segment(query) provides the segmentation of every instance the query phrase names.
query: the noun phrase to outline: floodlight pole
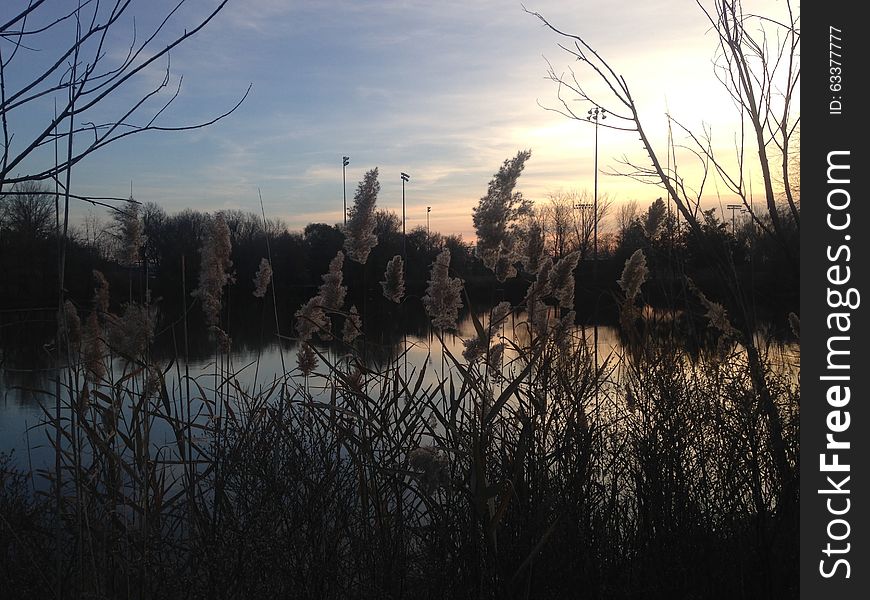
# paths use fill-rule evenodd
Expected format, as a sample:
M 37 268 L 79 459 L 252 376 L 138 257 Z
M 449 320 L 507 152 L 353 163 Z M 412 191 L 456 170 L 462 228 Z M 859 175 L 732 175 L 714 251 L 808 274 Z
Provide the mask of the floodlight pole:
M 409 181 L 410 175 L 404 172 L 401 172 L 402 188 L 402 223 L 403 245 L 403 260 L 407 262 L 406 233 L 405 199 L 405 182 Z
M 343 165 L 342 169 L 343 173 L 343 187 L 344 209 L 343 213 L 344 217 L 344 224 L 346 228 L 347 222 L 347 209 L 346 186 L 346 167 L 349 163 L 349 156 L 343 156 Z
M 736 227 L 735 214 L 738 209 L 742 211 L 743 207 L 741 204 L 729 204 L 725 207 L 730 210 L 731 210 L 732 214 L 732 235 L 736 237 Z

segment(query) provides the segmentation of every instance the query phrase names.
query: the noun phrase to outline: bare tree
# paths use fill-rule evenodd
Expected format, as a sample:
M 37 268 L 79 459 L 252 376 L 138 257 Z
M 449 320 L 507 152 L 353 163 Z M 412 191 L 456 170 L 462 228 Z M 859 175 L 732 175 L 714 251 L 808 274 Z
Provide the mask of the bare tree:
M 198 22 L 173 35 L 167 33 L 186 0 L 181 0 L 154 28 L 143 35 L 136 29 L 133 14 L 134 0 L 115 0 L 106 4 L 95 0 L 82 0 L 59 15 L 55 5 L 44 0 L 12 0 L 19 8 L 3 12 L 14 15 L 0 23 L 0 149 L 0 187 L 25 181 L 54 179 L 91 154 L 123 138 L 148 131 L 178 131 L 205 127 L 227 116 L 240 105 L 247 93 L 229 110 L 196 124 L 168 125 L 160 121 L 179 94 L 182 81 L 180 77 L 164 101 L 158 97 L 171 83 L 169 57 L 171 51 L 199 32 L 223 9 L 228 0 L 220 1 Z M 160 68 L 160 61 L 165 61 L 162 80 L 150 90 L 118 108 L 118 98 L 145 74 Z M 23 125 L 27 115 L 53 101 L 57 104 L 55 113 L 33 130 Z M 112 45 L 129 23 L 129 44 L 120 50 Z M 57 162 L 45 160 L 54 151 Z M 57 152 L 55 144 L 63 146 L 63 152 Z
M 581 251 L 581 260 L 588 258 L 592 253 L 594 242 L 594 234 L 597 223 L 599 231 L 612 206 L 612 200 L 608 194 L 599 194 L 597 216 L 594 209 L 595 204 L 587 191 L 571 191 L 550 192 L 547 198 L 548 202 L 538 210 L 546 234 L 547 246 L 556 259 L 576 250 Z
M 667 156 L 661 156 L 654 148 L 640 119 L 637 106 L 627 81 L 583 37 L 560 31 L 538 13 L 531 12 L 553 31 L 570 42 L 558 46 L 591 71 L 609 92 L 602 97 L 589 96 L 574 70 L 559 74 L 550 63 L 547 76 L 557 84 L 559 108 L 548 108 L 573 119 L 586 121 L 586 114 L 573 108 L 569 99 L 606 110 L 611 120 L 598 126 L 636 133 L 652 165 L 646 167 L 623 157 L 624 170 L 617 173 L 663 187 L 693 231 L 701 232 L 700 203 L 709 173 L 716 172 L 733 193 L 739 197 L 760 228 L 786 245 L 775 194 L 773 168 L 780 170 L 786 201 L 795 223 L 799 223 L 799 210 L 791 186 L 790 146 L 800 119 L 794 115 L 795 92 L 800 78 L 799 53 L 799 19 L 787 0 L 782 19 L 744 14 L 740 0 L 715 0 L 713 10 L 699 4 L 719 37 L 719 51 L 714 66 L 716 74 L 733 100 L 740 117 L 741 126 L 736 145 L 736 167 L 731 167 L 728 160 L 714 151 L 709 127 L 697 134 L 668 114 L 669 123 L 683 132 L 690 140 L 686 148 L 697 160 L 703 174 L 692 186 L 679 172 L 674 143 L 669 141 Z M 764 182 L 765 212 L 758 214 L 751 201 L 750 183 L 746 174 L 754 157 Z
M 0 195 L 0 228 L 6 229 L 23 238 L 32 239 L 47 237 L 53 229 L 54 205 L 54 198 L 42 184 L 30 181 L 15 185 L 9 193 Z

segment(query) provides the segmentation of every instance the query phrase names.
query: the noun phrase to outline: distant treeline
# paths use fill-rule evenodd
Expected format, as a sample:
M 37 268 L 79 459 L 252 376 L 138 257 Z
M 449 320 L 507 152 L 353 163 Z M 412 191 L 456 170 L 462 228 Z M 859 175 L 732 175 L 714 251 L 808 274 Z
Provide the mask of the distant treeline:
M 798 230 L 794 227 L 791 249 L 758 234 L 749 220 L 738 224 L 718 220 L 712 211 L 706 212 L 701 236 L 680 225 L 658 199 L 645 210 L 621 210 L 616 227 L 601 227 L 598 260 L 594 260 L 589 236 L 557 235 L 565 224 L 547 223 L 547 210 L 536 213 L 548 235 L 545 251 L 556 258 L 578 249 L 584 257 L 575 273 L 578 320 L 589 322 L 616 322 L 616 281 L 628 256 L 642 247 L 652 273 L 645 291 L 647 303 L 655 307 L 685 309 L 697 301 L 686 286 L 689 277 L 712 297 L 730 297 L 724 286 L 738 285 L 752 291 L 756 316 L 785 330 L 788 311 L 798 311 L 799 273 L 794 257 L 798 255 Z M 102 270 L 111 284 L 113 304 L 144 298 L 146 288 L 167 314 L 180 314 L 181 302 L 197 287 L 201 246 L 211 214 L 188 209 L 171 215 L 153 202 L 140 206 L 141 242 L 136 259 L 123 257 L 124 213 L 103 224 L 93 218 L 71 230 L 66 243 L 66 296 L 82 310 L 89 310 L 93 289 L 92 270 Z M 315 291 L 332 258 L 343 248 L 344 235 L 341 224 L 311 223 L 301 231 L 289 231 L 284 223 L 250 212 L 227 210 L 222 212 L 231 233 L 234 284 L 228 287 L 229 303 L 238 312 L 259 299 L 253 298 L 254 278 L 262 258 L 271 258 L 277 300 L 283 321 Z M 391 211 L 377 210 L 375 233 L 379 241 L 365 265 L 347 261 L 344 276 L 352 295 L 367 289 L 369 306 L 382 302 L 380 287 L 387 261 L 397 255 L 404 256 L 406 285 L 410 296 L 422 296 L 434 257 L 445 246 L 451 250 L 451 271 L 463 279 L 469 295 L 483 303 L 505 299 L 520 301 L 532 276 L 521 272 L 518 277 L 500 284 L 475 254 L 474 246 L 459 235 L 446 235 L 417 226 L 403 236 L 400 218 Z M 34 188 L 32 196 L 8 195 L 0 199 L 0 305 L 8 317 L 14 311 L 57 306 L 58 243 L 53 198 Z M 708 253 L 725 249 L 732 260 L 727 274 Z

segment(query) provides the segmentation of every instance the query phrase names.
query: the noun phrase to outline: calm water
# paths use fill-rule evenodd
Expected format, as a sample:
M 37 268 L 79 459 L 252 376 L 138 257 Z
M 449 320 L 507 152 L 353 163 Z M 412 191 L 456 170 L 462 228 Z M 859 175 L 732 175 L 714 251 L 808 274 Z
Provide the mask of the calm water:
M 13 453 L 13 462 L 22 467 L 39 468 L 51 464 L 53 454 L 44 425 L 45 410 L 53 413 L 56 369 L 52 368 L 51 347 L 47 345 L 33 348 L 28 352 L 5 352 L 0 370 L 0 453 Z M 369 342 L 366 346 L 366 359 L 370 367 L 378 369 L 393 363 L 403 347 L 407 347 L 407 370 L 415 375 L 425 365 L 424 384 L 436 384 L 440 377 L 450 373 L 450 360 L 442 362 L 441 342 L 429 331 L 405 334 L 405 341 L 393 328 L 392 333 L 383 328 L 369 334 Z M 249 338 L 235 343 L 230 358 L 230 372 L 236 373 L 238 382 L 247 389 L 254 391 L 268 385 L 284 372 L 283 364 L 289 372 L 296 368 L 297 347 L 291 342 L 257 344 Z M 592 349 L 596 336 L 599 360 L 603 361 L 612 354 L 621 355 L 622 349 L 618 332 L 610 326 L 578 326 L 575 331 Z M 193 352 L 188 371 L 206 389 L 214 389 L 215 358 L 207 353 L 210 343 L 207 338 L 192 340 Z M 158 338 L 155 348 L 158 364 L 172 367 L 167 373 L 167 387 L 177 386 L 176 369 L 171 358 L 183 342 L 166 329 Z M 776 346 L 770 358 L 783 369 L 796 375 L 799 368 L 799 347 L 793 343 Z M 472 319 L 466 314 L 455 334 L 447 335 L 444 340 L 447 349 L 459 359 L 463 349 L 462 339 L 476 335 Z M 319 344 L 318 348 L 331 362 L 340 359 L 340 345 Z M 320 378 L 312 377 L 312 392 L 316 394 Z M 326 369 L 321 363 L 314 372 L 322 372 Z M 115 368 L 122 372 L 123 366 L 117 362 Z M 515 332 L 522 338 L 522 327 Z

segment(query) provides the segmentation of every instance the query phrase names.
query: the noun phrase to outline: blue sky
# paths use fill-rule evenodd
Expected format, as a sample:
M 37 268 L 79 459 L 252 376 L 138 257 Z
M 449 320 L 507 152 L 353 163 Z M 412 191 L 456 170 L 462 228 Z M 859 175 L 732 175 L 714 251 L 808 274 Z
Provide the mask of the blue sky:
M 126 196 L 132 180 L 135 198 L 156 202 L 171 212 L 189 207 L 204 210 L 231 208 L 259 211 L 258 186 L 268 215 L 283 218 L 293 230 L 313 221 L 340 222 L 342 199 L 341 156 L 351 156 L 347 174 L 348 201 L 365 170 L 378 166 L 382 188 L 378 206 L 401 211 L 401 170 L 412 175 L 406 189 L 408 228 L 425 222 L 426 206 L 432 206 L 432 229 L 473 237 L 470 212 L 503 160 L 528 147 L 533 150 L 519 187 L 532 200 L 543 200 L 549 192 L 592 189 L 593 131 L 589 124 L 570 121 L 537 105 L 556 105 L 554 85 L 545 79 L 548 58 L 558 70 L 571 63 L 556 44 L 561 40 L 514 1 L 437 2 L 232 0 L 213 22 L 170 56 L 173 81 L 183 75 L 181 95 L 160 122 L 168 126 L 206 120 L 232 106 L 251 83 L 251 93 L 234 115 L 206 129 L 182 133 L 149 133 L 132 137 L 88 159 L 73 171 L 74 192 L 103 196 Z M 527 9 L 540 12 L 564 31 L 581 33 L 631 84 L 649 130 L 663 150 L 666 136 L 664 113 L 667 108 L 693 127 L 709 121 L 726 147 L 737 117 L 711 71 L 716 41 L 696 3 L 683 0 L 614 0 L 610 2 L 527 0 Z M 600 131 L 599 164 L 605 170 L 624 154 L 641 159 L 641 148 L 633 134 Z M 618 201 L 637 200 L 643 205 L 662 194 L 625 178 L 600 176 L 599 187 Z M 107 106 L 107 117 L 162 79 L 165 62 L 134 81 Z M 139 36 L 175 4 L 161 0 L 140 3 L 134 12 Z M 178 12 L 166 34 L 181 30 L 216 3 L 195 0 Z M 130 17 L 119 25 L 106 57 L 119 57 L 132 30 Z M 41 122 L 50 108 L 44 105 L 15 117 L 22 131 Z M 11 77 L 26 77 L 28 60 L 19 60 Z

